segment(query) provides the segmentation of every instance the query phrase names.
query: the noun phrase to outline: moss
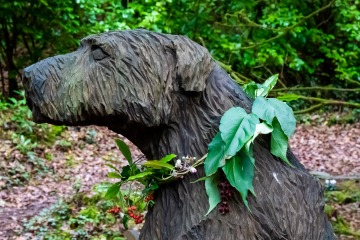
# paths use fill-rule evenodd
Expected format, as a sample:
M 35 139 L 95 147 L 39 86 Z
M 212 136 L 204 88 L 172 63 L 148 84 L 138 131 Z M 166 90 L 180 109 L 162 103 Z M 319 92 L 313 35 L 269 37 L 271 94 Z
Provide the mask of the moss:
M 343 208 L 348 208 L 351 206 L 346 206 L 360 201 L 360 186 L 359 182 L 353 181 L 345 181 L 338 183 L 336 191 L 326 191 L 325 194 L 326 199 L 325 212 L 328 216 L 333 226 L 335 232 L 338 236 L 343 235 L 351 236 L 354 239 L 360 239 L 360 231 L 352 228 L 348 221 L 349 217 L 346 216 L 347 212 L 344 212 Z

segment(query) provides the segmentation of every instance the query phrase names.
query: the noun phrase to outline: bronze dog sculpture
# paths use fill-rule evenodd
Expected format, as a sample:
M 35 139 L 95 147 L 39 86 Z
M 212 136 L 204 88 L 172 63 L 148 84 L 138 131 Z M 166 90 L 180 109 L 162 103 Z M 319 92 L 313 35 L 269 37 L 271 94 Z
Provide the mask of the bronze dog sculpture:
M 142 30 L 111 32 L 90 36 L 83 39 L 78 50 L 68 54 L 45 59 L 25 69 L 23 79 L 28 104 L 33 112 L 34 122 L 71 125 L 86 125 L 93 124 L 106 126 L 128 138 L 141 149 L 148 159 L 158 159 L 169 153 L 174 153 L 180 156 L 190 155 L 200 157 L 207 153 L 207 146 L 217 131 L 221 115 L 232 106 L 239 106 L 249 111 L 252 103 L 241 89 L 235 84 L 225 71 L 215 63 L 206 49 L 185 37 L 154 33 Z M 308 240 L 335 239 L 331 226 L 324 211 L 324 203 L 321 185 L 307 172 L 289 150 L 288 156 L 294 168 L 285 165 L 270 154 L 268 141 L 264 138 L 255 143 L 254 154 L 256 160 L 254 186 L 257 197 L 248 196 L 251 213 L 246 209 L 239 195 L 229 203 L 231 211 L 225 215 L 221 215 L 216 209 L 207 216 L 208 202 L 203 182 L 189 183 L 205 175 L 202 168 L 195 174 L 178 181 L 164 185 L 155 194 L 156 205 L 148 213 L 139 239 L 222 239 L 226 240 L 237 239 L 304 239 Z

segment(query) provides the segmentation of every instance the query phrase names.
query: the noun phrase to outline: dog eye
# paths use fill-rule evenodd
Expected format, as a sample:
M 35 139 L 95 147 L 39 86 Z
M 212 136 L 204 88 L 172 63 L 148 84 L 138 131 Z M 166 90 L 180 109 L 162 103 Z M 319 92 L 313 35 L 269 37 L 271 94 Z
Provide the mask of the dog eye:
M 94 59 L 98 61 L 99 61 L 109 56 L 101 47 L 97 45 L 93 45 L 91 48 L 92 54 Z

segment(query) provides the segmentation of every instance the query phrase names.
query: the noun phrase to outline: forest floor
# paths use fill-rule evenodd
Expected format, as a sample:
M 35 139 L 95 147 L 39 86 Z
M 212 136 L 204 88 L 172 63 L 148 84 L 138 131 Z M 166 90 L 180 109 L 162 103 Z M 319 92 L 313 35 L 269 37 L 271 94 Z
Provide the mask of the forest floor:
M 7 161 L 0 160 L 0 239 L 31 239 L 31 234 L 25 232 L 23 222 L 38 214 L 42 209 L 50 207 L 60 199 L 68 198 L 77 193 L 91 194 L 93 185 L 107 180 L 107 174 L 109 170 L 104 159 L 118 161 L 123 167 L 126 163 L 114 143 L 114 138 L 120 136 L 104 128 L 91 126 L 86 128 L 71 127 L 61 134 L 64 140 L 58 140 L 51 148 L 37 147 L 36 154 L 49 160 L 42 166 L 36 166 L 36 161 L 30 165 L 25 165 L 24 171 L 19 171 L 11 176 L 1 171 L 24 168 L 24 164 L 20 164 L 24 156 L 18 151 L 10 140 L 0 140 L 0 159 L 7 159 Z M 316 126 L 298 125 L 296 132 L 290 143 L 291 147 L 295 154 L 308 170 L 330 174 L 334 176 L 351 176 L 355 178 L 360 178 L 360 123 L 350 125 Z M 349 223 L 352 230 L 360 229 L 360 209 L 359 200 L 339 203 L 330 217 L 335 217 L 339 215 Z M 142 156 L 141 152 L 130 143 L 134 159 Z M 342 236 L 341 239 L 360 239 L 360 238 Z M 42 167 L 42 171 L 35 172 L 34 169 Z M 31 175 L 24 175 L 26 172 Z M 360 186 L 357 181 L 356 186 Z

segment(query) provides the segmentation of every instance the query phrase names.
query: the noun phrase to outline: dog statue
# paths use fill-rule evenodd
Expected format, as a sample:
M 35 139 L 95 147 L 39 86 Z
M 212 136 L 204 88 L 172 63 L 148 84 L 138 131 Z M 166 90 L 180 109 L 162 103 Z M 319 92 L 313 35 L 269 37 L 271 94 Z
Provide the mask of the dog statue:
M 155 33 L 144 30 L 116 31 L 87 37 L 81 40 L 81 46 L 72 53 L 48 58 L 26 68 L 23 72 L 23 80 L 28 104 L 33 113 L 34 122 L 67 125 L 88 125 L 92 124 L 106 126 L 130 139 L 150 159 L 158 159 L 167 154 L 174 153 L 180 156 L 192 155 L 201 158 L 207 151 L 207 146 L 218 130 L 220 118 L 225 111 L 234 106 L 240 106 L 249 112 L 252 103 L 243 91 L 213 59 L 206 49 L 186 37 Z M 269 152 L 269 141 L 263 138 L 256 142 L 254 149 L 255 165 L 254 189 L 257 196 L 247 196 L 251 212 L 247 210 L 239 195 L 229 202 L 230 212 L 222 216 L 216 209 L 206 216 L 209 205 L 203 182 L 190 183 L 204 175 L 203 168 L 199 168 L 197 173 L 177 181 L 162 186 L 155 194 L 156 205 L 147 213 L 145 222 L 139 239 L 149 239 L 178 240 L 182 239 L 215 240 L 221 239 L 228 240 L 279 239 L 310 240 L 335 239 L 331 226 L 324 211 L 324 199 L 320 183 L 312 177 L 289 151 L 288 158 L 295 167 L 286 166 Z

